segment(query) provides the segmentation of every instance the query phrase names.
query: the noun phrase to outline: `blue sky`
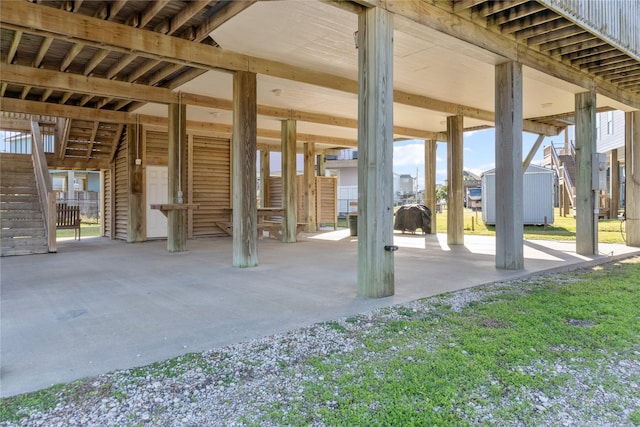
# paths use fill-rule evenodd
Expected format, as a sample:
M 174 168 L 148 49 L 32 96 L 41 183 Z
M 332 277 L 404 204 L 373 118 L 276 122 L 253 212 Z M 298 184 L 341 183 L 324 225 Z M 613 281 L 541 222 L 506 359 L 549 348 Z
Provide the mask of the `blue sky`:
M 464 169 L 479 175 L 483 172 L 495 168 L 495 132 L 493 128 L 479 131 L 466 132 L 464 136 Z M 418 185 L 420 189 L 424 189 L 424 142 L 420 139 L 394 142 L 394 172 L 400 174 L 409 174 L 414 177 L 418 174 Z M 436 171 L 436 182 L 443 185 L 447 177 L 447 143 L 438 143 Z M 564 133 L 560 135 L 546 138 L 532 160 L 532 164 L 541 164 L 543 159 L 543 147 L 552 144 L 564 144 Z M 523 161 L 536 141 L 537 135 L 524 132 L 523 137 Z

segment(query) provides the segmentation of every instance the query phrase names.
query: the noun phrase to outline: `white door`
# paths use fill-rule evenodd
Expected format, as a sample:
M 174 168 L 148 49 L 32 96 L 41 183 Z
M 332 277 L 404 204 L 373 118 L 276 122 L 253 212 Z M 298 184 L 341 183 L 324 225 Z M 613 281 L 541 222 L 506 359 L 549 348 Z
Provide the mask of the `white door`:
M 146 237 L 150 238 L 167 237 L 167 219 L 163 213 L 159 210 L 149 208 L 151 204 L 155 204 L 168 203 L 168 167 L 162 166 L 146 166 L 146 190 L 147 214 Z

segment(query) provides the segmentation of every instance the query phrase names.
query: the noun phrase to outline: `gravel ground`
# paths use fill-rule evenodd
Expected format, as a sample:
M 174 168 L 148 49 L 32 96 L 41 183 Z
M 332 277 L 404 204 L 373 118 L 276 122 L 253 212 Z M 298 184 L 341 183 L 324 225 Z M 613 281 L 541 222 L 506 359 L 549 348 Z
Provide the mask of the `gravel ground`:
M 508 290 L 527 293 L 529 282 L 525 280 L 500 283 L 366 313 L 350 319 L 343 319 L 210 351 L 197 355 L 187 355 L 176 363 L 109 373 L 88 380 L 82 384 L 82 399 L 70 399 L 74 403 L 60 404 L 50 411 L 33 413 L 16 424 L 0 423 L 4 426 L 197 426 L 278 425 L 263 418 L 276 403 L 304 401 L 303 382 L 321 382 L 324 378 L 302 362 L 313 356 L 345 354 L 362 347 L 361 340 L 376 329 L 376 324 L 402 318 L 401 313 L 408 310 L 421 313 L 434 312 L 434 303 L 445 304 L 457 311 L 471 303 Z M 510 391 L 509 398 L 499 403 L 482 404 L 484 390 L 477 390 L 478 398 L 471 396 L 460 409 L 460 416 L 473 425 L 524 425 L 522 421 L 500 418 L 504 411 L 520 407 L 523 401 L 534 402 L 527 426 L 533 418 L 539 426 L 630 426 L 631 408 L 640 408 L 640 388 L 634 380 L 640 377 L 640 362 L 614 355 L 605 355 L 608 361 L 577 370 L 570 361 L 549 366 L 544 362 L 516 368 L 531 375 L 569 375 L 576 380 L 553 398 L 540 391 L 524 388 Z M 621 386 L 603 388 L 600 384 L 612 382 Z M 364 363 L 376 354 L 365 355 L 358 363 Z M 336 402 L 328 401 L 324 405 L 330 406 Z M 319 419 L 315 425 L 324 425 Z

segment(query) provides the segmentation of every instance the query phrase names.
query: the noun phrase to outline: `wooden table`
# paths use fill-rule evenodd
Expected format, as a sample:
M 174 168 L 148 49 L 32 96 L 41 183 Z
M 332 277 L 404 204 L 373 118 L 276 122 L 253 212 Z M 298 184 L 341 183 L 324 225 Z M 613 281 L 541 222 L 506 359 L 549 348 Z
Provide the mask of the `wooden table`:
M 150 204 L 150 208 L 153 209 L 159 210 L 166 216 L 169 211 L 176 210 L 182 210 L 199 209 L 200 204 Z

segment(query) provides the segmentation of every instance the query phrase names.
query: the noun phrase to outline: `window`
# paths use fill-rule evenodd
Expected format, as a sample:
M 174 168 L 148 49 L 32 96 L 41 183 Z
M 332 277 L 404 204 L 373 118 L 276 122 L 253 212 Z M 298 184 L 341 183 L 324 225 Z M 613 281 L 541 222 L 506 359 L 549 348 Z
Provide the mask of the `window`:
M 607 135 L 612 135 L 613 133 L 613 111 L 610 111 L 606 113 L 607 115 Z

